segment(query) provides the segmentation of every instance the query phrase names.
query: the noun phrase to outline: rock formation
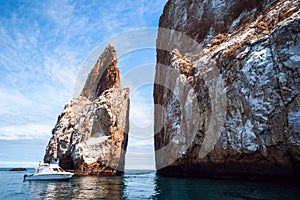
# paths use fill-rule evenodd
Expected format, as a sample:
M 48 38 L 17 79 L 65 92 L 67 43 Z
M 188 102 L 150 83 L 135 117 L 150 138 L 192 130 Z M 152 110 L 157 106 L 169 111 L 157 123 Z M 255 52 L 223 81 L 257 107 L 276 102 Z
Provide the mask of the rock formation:
M 298 0 L 260 0 L 248 1 L 232 0 L 228 1 L 222 0 L 203 1 L 185 0 L 169 0 L 165 7 L 159 23 L 160 28 L 157 40 L 157 61 L 154 90 L 154 103 L 160 105 L 155 107 L 155 138 L 156 166 L 158 174 L 176 176 L 264 179 L 273 178 L 287 179 L 300 177 L 300 103 L 299 99 L 300 91 L 300 4 Z
M 129 126 L 129 89 L 120 89 L 120 79 L 119 70 L 117 66 L 117 57 L 115 49 L 111 46 L 107 46 L 90 73 L 79 97 L 73 99 L 70 103 L 66 104 L 52 132 L 52 136 L 47 147 L 44 161 L 49 162 L 52 157 L 56 157 L 60 159 L 60 166 L 65 169 L 74 169 L 75 175 L 113 175 L 118 173 L 124 171 L 125 158 L 125 154 L 127 146 Z

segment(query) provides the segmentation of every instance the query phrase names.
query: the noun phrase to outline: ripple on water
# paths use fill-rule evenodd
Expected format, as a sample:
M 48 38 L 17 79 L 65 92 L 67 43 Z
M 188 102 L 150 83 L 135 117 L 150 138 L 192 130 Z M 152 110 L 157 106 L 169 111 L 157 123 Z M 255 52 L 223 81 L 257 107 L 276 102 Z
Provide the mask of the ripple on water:
M 264 182 L 235 181 L 221 180 L 170 178 L 156 176 L 155 171 L 130 170 L 125 172 L 124 176 L 107 177 L 85 176 L 79 177 L 75 177 L 69 181 L 29 181 L 23 182 L 23 174 L 32 172 L 12 172 L 0 171 L 0 199 L 92 199 L 181 199 L 241 199 L 250 200 L 263 199 L 267 200 L 280 199 L 300 199 L 300 190 L 299 186 L 291 184 Z

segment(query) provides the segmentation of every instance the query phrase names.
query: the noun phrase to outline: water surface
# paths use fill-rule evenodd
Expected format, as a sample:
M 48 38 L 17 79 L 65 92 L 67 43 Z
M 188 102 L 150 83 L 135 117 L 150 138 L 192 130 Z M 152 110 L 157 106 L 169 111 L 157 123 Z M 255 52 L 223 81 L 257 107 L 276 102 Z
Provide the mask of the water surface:
M 246 200 L 267 199 L 271 200 L 276 199 L 300 199 L 300 189 L 298 185 L 282 183 L 243 181 L 213 180 L 207 179 L 193 179 L 158 177 L 154 171 L 128 170 L 123 176 L 107 177 L 86 176 L 80 177 L 75 177 L 69 181 L 29 181 L 23 182 L 23 175 L 26 173 L 32 173 L 33 170 L 25 172 L 12 172 L 0 170 L 0 199 L 79 199 L 205 199 L 234 199 L 239 200 L 244 199 Z

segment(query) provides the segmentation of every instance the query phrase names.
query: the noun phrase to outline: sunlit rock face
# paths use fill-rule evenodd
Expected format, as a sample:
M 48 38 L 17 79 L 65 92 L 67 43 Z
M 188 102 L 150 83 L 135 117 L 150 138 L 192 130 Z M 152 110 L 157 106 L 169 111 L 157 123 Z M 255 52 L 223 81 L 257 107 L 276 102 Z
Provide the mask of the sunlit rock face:
M 177 176 L 262 179 L 275 178 L 287 179 L 300 177 L 300 103 L 299 99 L 300 91 L 300 1 L 272 0 L 247 1 L 233 0 L 229 1 L 221 0 L 204 1 L 169 0 L 165 7 L 159 23 L 160 28 L 157 40 L 157 61 L 154 91 L 154 103 L 160 105 L 155 107 L 155 138 L 156 166 L 159 174 Z
M 88 99 L 92 101 L 99 97 L 105 90 L 112 88 L 119 88 L 120 86 L 120 78 L 119 69 L 117 66 L 117 55 L 115 50 L 112 46 L 108 46 L 104 51 L 97 61 L 95 65 L 90 73 L 88 78 L 80 95 L 80 96 L 84 96 L 88 98 Z
M 58 118 L 58 120 L 52 132 L 53 136 L 50 140 L 46 150 L 44 161 L 47 162 L 53 157 L 59 158 L 61 167 L 65 169 L 74 169 L 75 174 L 80 175 L 114 175 L 124 171 L 125 158 L 125 154 L 127 146 L 129 126 L 129 89 L 120 89 L 120 79 L 119 70 L 117 66 L 117 57 L 115 49 L 111 46 L 107 46 L 90 73 L 80 96 L 73 99 L 70 103 L 66 104 L 64 109 Z

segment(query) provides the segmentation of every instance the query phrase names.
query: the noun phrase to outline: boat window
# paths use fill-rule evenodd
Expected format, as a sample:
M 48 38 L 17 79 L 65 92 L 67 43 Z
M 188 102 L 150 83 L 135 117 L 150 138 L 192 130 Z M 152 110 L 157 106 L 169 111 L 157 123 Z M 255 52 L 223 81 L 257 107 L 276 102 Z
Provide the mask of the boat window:
M 54 171 L 58 172 L 60 170 L 57 168 L 53 168 Z

